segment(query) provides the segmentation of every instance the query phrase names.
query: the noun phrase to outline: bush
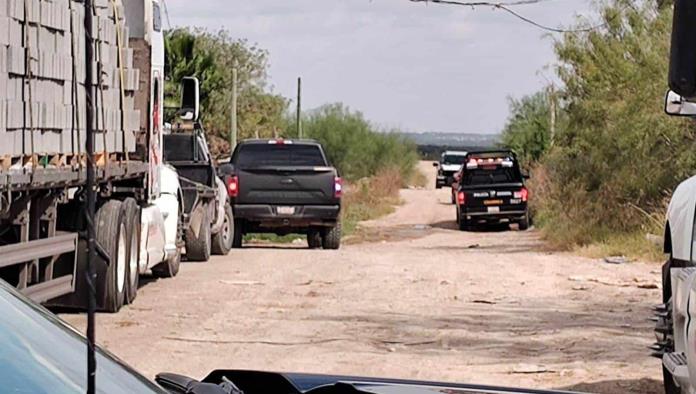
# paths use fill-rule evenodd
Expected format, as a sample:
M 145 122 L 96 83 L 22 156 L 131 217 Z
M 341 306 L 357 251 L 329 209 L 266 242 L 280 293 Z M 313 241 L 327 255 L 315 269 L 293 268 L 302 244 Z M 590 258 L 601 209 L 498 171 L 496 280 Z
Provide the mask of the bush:
M 399 191 L 404 181 L 398 168 L 384 168 L 375 175 L 369 178 L 364 178 L 354 183 L 349 185 L 343 199 L 343 225 L 345 234 L 351 234 L 355 229 L 358 222 L 377 218 L 392 212 L 394 206 L 399 204 Z
M 396 169 L 400 175 L 399 179 L 406 180 L 411 176 L 419 159 L 415 145 L 396 133 L 383 133 L 366 120 L 360 112 L 353 112 L 341 104 L 331 104 L 310 112 L 303 117 L 303 131 L 305 137 L 315 139 L 323 145 L 330 161 L 339 171 L 341 176 L 351 181 L 372 176 L 386 169 Z M 296 127 L 292 121 L 288 120 L 289 125 L 287 135 L 292 136 L 297 136 Z
M 554 245 L 566 248 L 594 243 L 609 245 L 601 250 L 613 250 L 610 244 L 616 242 L 630 249 L 645 232 L 661 234 L 666 204 L 676 185 L 690 175 L 696 167 L 696 131 L 692 122 L 666 116 L 663 112 L 667 76 L 671 9 L 651 2 L 629 7 L 621 0 L 614 0 L 601 11 L 605 27 L 588 33 L 569 33 L 556 42 L 557 72 L 564 85 L 560 95 L 560 119 L 553 144 L 545 144 L 543 138 L 538 140 L 522 138 L 531 135 L 544 135 L 547 128 L 543 121 L 536 128 L 507 127 L 513 142 L 540 141 L 530 145 L 521 144 L 525 156 L 534 159 L 537 151 L 545 152 L 533 166 L 532 179 L 529 184 L 532 194 L 531 204 L 545 235 Z M 525 111 L 543 120 L 547 110 L 538 94 L 525 100 L 531 106 Z M 535 123 L 523 122 L 514 115 L 511 120 L 525 126 Z

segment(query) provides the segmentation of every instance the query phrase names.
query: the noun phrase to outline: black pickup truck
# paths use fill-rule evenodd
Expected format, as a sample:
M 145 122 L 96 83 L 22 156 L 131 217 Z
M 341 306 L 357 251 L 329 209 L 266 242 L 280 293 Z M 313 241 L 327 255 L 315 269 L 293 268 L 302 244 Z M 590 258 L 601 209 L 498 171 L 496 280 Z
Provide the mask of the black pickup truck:
M 270 140 L 246 140 L 237 145 L 228 164 L 221 166 L 220 171 L 226 183 L 231 200 L 235 219 L 233 247 L 241 247 L 243 235 L 250 233 L 271 233 L 282 235 L 293 233 L 306 234 L 309 248 L 339 249 L 341 237 L 340 211 L 341 207 L 342 182 L 335 168 L 331 167 L 320 144 L 310 140 L 292 140 L 274 139 Z
M 463 166 L 458 176 L 459 180 L 456 192 L 456 205 L 457 223 L 460 230 L 466 230 L 478 224 L 517 223 L 520 230 L 526 230 L 530 224 L 530 217 L 527 205 L 529 194 L 524 182 L 526 177 L 520 169 L 518 161 L 514 153 L 506 150 L 500 151 L 481 151 L 468 153 Z
M 181 131 L 163 135 L 163 150 L 165 163 L 174 167 L 177 171 L 182 192 L 183 218 L 183 236 L 186 248 L 186 256 L 191 261 L 207 261 L 211 254 L 226 255 L 232 247 L 233 218 L 224 183 L 218 176 L 202 129 L 194 131 Z

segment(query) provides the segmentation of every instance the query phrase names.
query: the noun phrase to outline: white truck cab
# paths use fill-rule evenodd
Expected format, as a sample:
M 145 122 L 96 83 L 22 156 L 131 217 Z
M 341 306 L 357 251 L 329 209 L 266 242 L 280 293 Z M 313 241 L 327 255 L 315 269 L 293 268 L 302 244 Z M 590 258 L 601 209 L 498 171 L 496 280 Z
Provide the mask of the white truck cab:
M 655 308 L 656 320 L 655 330 L 657 341 L 652 347 L 654 356 L 662 359 L 665 394 L 696 394 L 696 177 L 692 177 L 680 183 L 674 192 L 667 211 L 664 241 L 664 252 L 670 255 L 662 270 L 663 303 Z M 672 116 L 696 117 L 696 19 L 696 3 L 689 0 L 675 0 L 674 8 L 669 77 L 670 90 L 665 98 L 665 112 Z
M 149 149 L 149 169 L 147 179 L 147 203 L 141 207 L 141 235 L 140 256 L 137 271 L 142 274 L 152 270 L 163 276 L 174 276 L 178 271 L 181 254 L 181 240 L 180 221 L 182 212 L 181 203 L 181 188 L 176 170 L 163 162 L 163 140 L 164 126 L 163 115 L 165 67 L 164 39 L 162 21 L 162 8 L 159 0 L 123 0 L 130 38 L 129 43 L 136 53 L 134 61 L 141 71 L 139 93 L 136 97 L 136 106 L 147 107 L 150 111 L 141 111 L 141 125 L 147 125 L 147 130 L 142 130 L 147 137 Z M 145 76 L 142 70 L 150 70 Z

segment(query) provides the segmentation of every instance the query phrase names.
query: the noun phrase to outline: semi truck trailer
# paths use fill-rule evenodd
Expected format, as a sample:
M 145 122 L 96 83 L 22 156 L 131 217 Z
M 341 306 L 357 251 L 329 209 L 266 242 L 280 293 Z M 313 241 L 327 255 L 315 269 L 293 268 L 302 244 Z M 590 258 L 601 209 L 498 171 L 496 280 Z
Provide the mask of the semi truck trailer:
M 177 171 L 163 162 L 163 128 L 164 46 L 160 2 L 156 0 L 94 0 L 93 10 L 86 10 L 82 2 L 71 0 L 4 0 L 0 6 L 0 25 L 9 35 L 0 34 L 0 85 L 4 90 L 0 96 L 0 277 L 34 300 L 52 305 L 83 308 L 87 299 L 85 208 L 86 162 L 91 159 L 95 167 L 96 215 L 94 221 L 97 242 L 96 281 L 97 309 L 113 313 L 136 298 L 139 275 L 149 272 L 160 277 L 172 277 L 178 273 L 183 243 L 182 212 L 182 193 Z M 86 108 L 88 94 L 94 101 L 94 156 L 85 155 Z M 92 81 L 86 81 L 85 45 L 93 46 Z M 84 12 L 93 12 L 93 29 L 85 32 Z

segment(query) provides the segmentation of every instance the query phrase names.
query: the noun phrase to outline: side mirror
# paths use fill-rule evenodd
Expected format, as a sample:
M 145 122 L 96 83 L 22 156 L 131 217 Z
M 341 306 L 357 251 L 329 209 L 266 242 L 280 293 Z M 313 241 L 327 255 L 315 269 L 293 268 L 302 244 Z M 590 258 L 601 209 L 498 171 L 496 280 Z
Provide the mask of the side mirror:
M 437 168 L 441 165 L 437 162 L 434 162 L 432 163 L 433 167 Z
M 199 80 L 194 77 L 184 77 L 182 80 L 182 89 L 181 106 L 179 112 L 179 117 L 183 120 L 197 122 L 199 119 L 199 110 L 200 112 L 199 103 L 200 99 L 199 94 Z
M 523 179 L 527 180 L 531 178 L 530 173 L 526 171 L 522 171 L 521 176 L 522 174 Z
M 696 2 L 689 0 L 674 0 L 674 9 L 671 42 L 669 76 L 669 85 L 670 89 L 679 95 L 686 98 L 692 98 L 696 97 L 696 22 Z

